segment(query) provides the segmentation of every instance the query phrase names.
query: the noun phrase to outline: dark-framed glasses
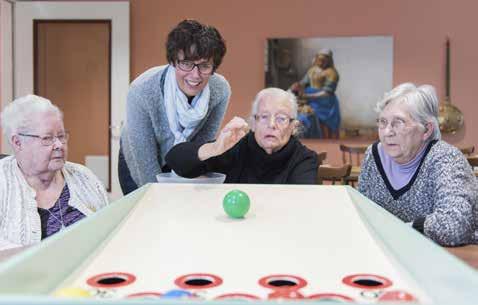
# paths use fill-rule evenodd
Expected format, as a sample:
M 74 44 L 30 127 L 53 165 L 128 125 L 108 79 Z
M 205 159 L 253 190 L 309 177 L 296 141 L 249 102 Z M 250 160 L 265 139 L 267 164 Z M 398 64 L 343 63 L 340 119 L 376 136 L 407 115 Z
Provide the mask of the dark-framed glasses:
M 66 132 L 55 136 L 51 135 L 44 136 L 29 134 L 19 133 L 18 135 L 26 137 L 38 138 L 39 139 L 41 144 L 45 146 L 50 146 L 54 144 L 57 138 L 60 143 L 65 144 L 68 142 L 69 136 L 69 134 L 70 133 Z
M 196 65 L 193 61 L 187 60 L 178 60 L 177 63 L 177 67 L 181 70 L 185 72 L 189 72 L 193 70 L 196 66 L 197 67 L 200 73 L 203 74 L 210 74 L 212 73 L 214 69 L 214 65 L 211 63 L 205 62 L 197 64 Z
M 273 115 L 273 120 L 276 125 L 282 127 L 287 127 L 291 122 L 295 120 L 286 115 L 278 114 L 274 116 Z M 254 116 L 257 122 L 263 125 L 268 125 L 271 120 L 271 115 L 269 114 L 258 114 Z

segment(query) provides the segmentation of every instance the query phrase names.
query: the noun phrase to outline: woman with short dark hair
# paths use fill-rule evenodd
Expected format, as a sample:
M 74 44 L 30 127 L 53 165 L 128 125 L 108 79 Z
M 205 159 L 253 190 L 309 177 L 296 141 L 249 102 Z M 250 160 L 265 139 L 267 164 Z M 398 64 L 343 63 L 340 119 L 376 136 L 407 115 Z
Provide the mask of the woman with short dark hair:
M 119 159 L 119 178 L 124 195 L 147 183 L 156 181 L 156 175 L 164 171 L 169 171 L 164 158 L 170 148 L 179 143 L 189 141 L 196 143 L 204 143 L 213 139 L 221 124 L 231 94 L 229 85 L 225 78 L 215 72 L 219 67 L 226 52 L 225 42 L 215 27 L 205 25 L 193 20 L 183 20 L 169 33 L 166 45 L 168 65 L 151 68 L 134 80 L 128 93 L 127 103 L 126 122 L 122 132 Z

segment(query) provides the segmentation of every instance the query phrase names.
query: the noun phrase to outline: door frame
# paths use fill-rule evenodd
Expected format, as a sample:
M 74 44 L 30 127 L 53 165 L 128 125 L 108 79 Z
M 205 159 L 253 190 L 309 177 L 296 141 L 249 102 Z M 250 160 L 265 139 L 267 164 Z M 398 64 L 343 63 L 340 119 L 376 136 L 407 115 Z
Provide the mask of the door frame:
M 130 79 L 129 2 L 124 1 L 112 2 L 47 2 L 37 1 L 33 2 L 15 2 L 14 9 L 14 20 L 13 24 L 14 32 L 14 70 L 13 74 L 14 84 L 14 94 L 15 98 L 34 92 L 34 51 L 33 20 L 111 20 L 111 80 L 110 89 L 111 103 L 110 120 L 111 124 L 110 129 L 111 144 L 110 149 L 110 159 L 111 165 L 110 172 L 111 186 L 110 199 L 116 199 L 122 196 L 118 178 L 117 163 L 118 165 L 119 138 L 123 119 L 125 118 L 126 100 Z
M 2 110 L 13 98 L 13 2 L 6 0 L 1 0 L 0 3 L 0 78 L 0 106 Z M 12 151 L 8 142 L 9 140 L 4 136 L 2 131 L 1 140 L 1 153 L 11 154 Z

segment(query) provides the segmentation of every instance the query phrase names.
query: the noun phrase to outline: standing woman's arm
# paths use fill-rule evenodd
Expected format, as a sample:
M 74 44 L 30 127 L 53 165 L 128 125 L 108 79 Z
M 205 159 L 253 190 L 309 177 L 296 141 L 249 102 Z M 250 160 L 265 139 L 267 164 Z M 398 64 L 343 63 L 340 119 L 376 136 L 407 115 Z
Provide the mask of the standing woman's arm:
M 123 152 L 128 149 L 129 153 L 125 153 L 126 161 L 132 177 L 137 184 L 141 186 L 149 182 L 156 182 L 155 175 L 161 172 L 158 148 L 156 137 L 153 127 L 151 116 L 152 112 L 149 108 L 153 103 L 149 101 L 152 97 L 144 91 L 142 87 L 132 87 L 128 94 L 127 102 L 126 137 L 127 137 L 125 145 L 122 146 Z

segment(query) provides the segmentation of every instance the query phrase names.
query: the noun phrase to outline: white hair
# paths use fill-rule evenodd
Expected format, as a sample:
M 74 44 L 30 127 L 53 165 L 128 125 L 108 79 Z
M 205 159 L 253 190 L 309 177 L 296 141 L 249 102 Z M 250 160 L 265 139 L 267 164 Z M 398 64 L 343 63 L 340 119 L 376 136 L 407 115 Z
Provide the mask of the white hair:
M 10 140 L 12 135 L 22 132 L 28 131 L 31 127 L 31 122 L 34 117 L 42 113 L 56 113 L 62 120 L 63 116 L 61 110 L 47 99 L 36 95 L 26 95 L 15 100 L 6 106 L 2 112 L 0 117 L 2 129 L 5 136 Z
M 255 118 L 254 117 L 257 113 L 259 107 L 259 103 L 266 97 L 270 97 L 279 100 L 284 99 L 288 101 L 291 109 L 291 115 L 293 119 L 297 119 L 298 108 L 296 96 L 291 93 L 282 89 L 270 87 L 271 88 L 266 88 L 261 90 L 256 96 L 253 102 L 252 107 L 251 118 Z
M 270 87 L 261 90 L 255 97 L 252 104 L 252 108 L 251 115 L 249 119 L 250 124 L 254 127 L 253 130 L 255 129 L 255 123 L 256 125 L 255 117 L 258 111 L 260 102 L 266 97 L 273 98 L 278 101 L 285 99 L 289 104 L 291 111 L 291 118 L 295 120 L 297 119 L 298 112 L 298 108 L 297 99 L 295 95 L 290 92 L 284 90 L 279 88 Z M 297 134 L 299 131 L 297 124 L 294 129 L 292 134 Z
M 379 113 L 383 111 L 387 105 L 392 102 L 406 105 L 410 112 L 412 119 L 425 127 L 426 123 L 432 123 L 433 127 L 433 132 L 429 139 L 430 140 L 439 140 L 441 137 L 438 120 L 438 114 L 439 104 L 435 89 L 432 85 L 422 85 L 417 87 L 414 83 L 403 83 L 386 93 L 382 99 L 377 104 L 375 110 Z

